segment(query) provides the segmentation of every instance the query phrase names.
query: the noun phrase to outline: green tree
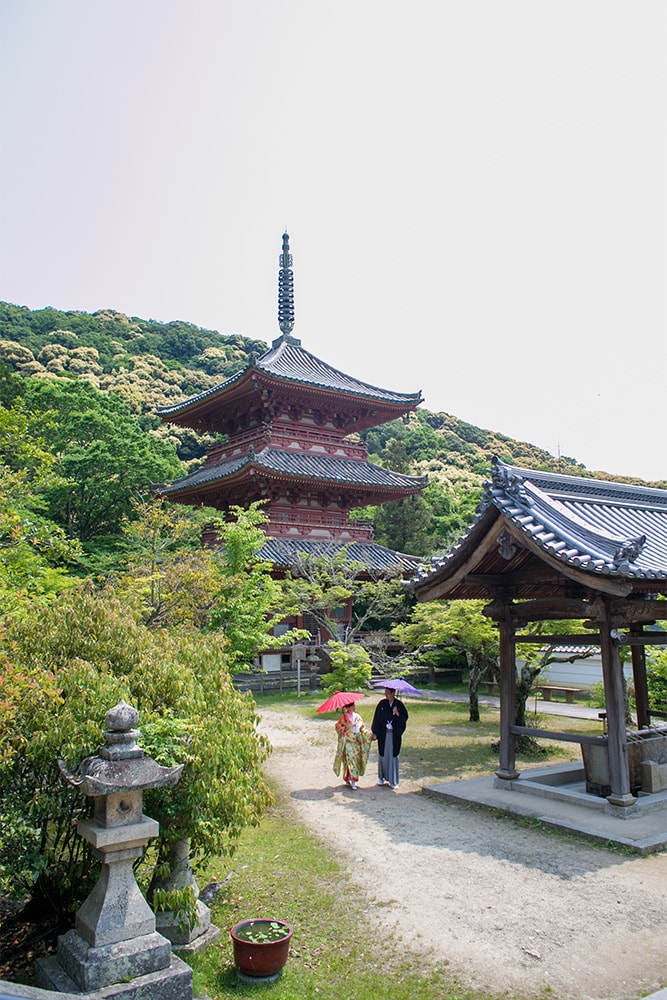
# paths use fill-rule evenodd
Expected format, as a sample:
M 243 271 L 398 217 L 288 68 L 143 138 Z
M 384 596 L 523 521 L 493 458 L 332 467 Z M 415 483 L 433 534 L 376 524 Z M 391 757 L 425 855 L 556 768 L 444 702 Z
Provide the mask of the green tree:
M 405 614 L 405 597 L 399 573 L 390 571 L 373 572 L 362 563 L 349 558 L 345 548 L 333 554 L 314 557 L 302 553 L 281 584 L 282 594 L 282 615 L 308 613 L 331 637 L 338 636 L 339 627 L 333 613 L 336 608 L 352 602 L 352 626 L 341 638 L 345 645 L 359 640 L 365 630 L 385 627 Z
M 43 436 L 46 446 L 57 455 L 61 484 L 46 491 L 49 516 L 66 530 L 68 535 L 86 543 L 98 536 L 118 532 L 123 519 L 131 514 L 133 497 L 148 491 L 152 483 L 171 479 L 182 470 L 171 446 L 143 432 L 124 404 L 117 398 L 99 392 L 85 382 L 60 379 L 32 379 L 26 391 L 26 404 L 35 416 L 40 415 L 43 422 Z
M 290 630 L 278 639 L 270 634 L 272 627 L 283 618 L 281 589 L 272 576 L 272 565 L 257 555 L 267 539 L 263 527 L 267 519 L 260 500 L 246 508 L 231 508 L 231 519 L 223 520 L 216 511 L 207 509 L 195 511 L 188 507 L 171 504 L 158 497 L 134 506 L 135 519 L 126 521 L 125 532 L 133 542 L 134 554 L 118 583 L 119 590 L 132 605 L 141 621 L 149 627 L 194 626 L 216 634 L 216 642 L 226 650 L 230 672 L 251 669 L 258 652 L 284 646 L 308 634 L 300 630 Z M 204 525 L 215 533 L 217 544 L 200 547 L 200 535 Z
M 368 652 L 360 645 L 346 645 L 337 641 L 331 641 L 328 645 L 329 654 L 333 668 L 332 672 L 324 676 L 322 686 L 325 692 L 330 693 L 337 691 L 355 691 L 366 687 L 372 673 L 372 666 Z
M 518 726 L 526 726 L 526 704 L 538 681 L 553 663 L 570 663 L 593 656 L 595 651 L 593 648 L 570 655 L 559 652 L 558 648 L 549 642 L 549 635 L 558 630 L 573 633 L 582 631 L 582 622 L 537 622 L 530 631 L 534 635 L 539 635 L 544 632 L 545 643 L 543 646 L 521 643 L 517 644 L 517 654 L 520 664 L 517 675 L 515 702 L 515 717 L 514 724 Z
M 375 538 L 378 543 L 401 552 L 419 556 L 428 556 L 434 551 L 433 518 L 425 498 L 421 495 L 414 495 L 376 507 L 373 518 L 375 529 Z
M 482 614 L 483 601 L 433 601 L 415 605 L 410 622 L 393 628 L 393 635 L 412 650 L 419 651 L 429 647 L 453 648 L 461 652 L 466 658 L 468 671 L 469 717 L 471 722 L 480 722 L 478 691 L 479 684 L 484 675 L 496 674 L 498 669 L 499 643 L 498 631 L 491 621 Z
M 44 515 L 44 493 L 62 483 L 55 471 L 55 459 L 40 437 L 40 425 L 24 408 L 18 396 L 11 408 L 0 406 L 0 597 L 5 613 L 25 600 L 49 593 L 67 584 L 66 567 L 77 560 L 80 554 L 78 545 L 66 538 L 63 530 Z
M 263 528 L 267 518 L 260 501 L 243 508 L 233 506 L 230 510 L 231 519 L 220 520 L 214 525 L 219 545 L 215 557 L 218 568 L 218 582 L 209 616 L 209 628 L 225 638 L 229 644 L 230 665 L 232 670 L 250 669 L 258 653 L 263 650 L 287 645 L 307 635 L 303 630 L 292 630 L 277 639 L 270 635 L 270 630 L 284 618 L 281 588 L 272 576 L 272 564 L 257 555 L 267 539 Z
M 60 778 L 55 758 L 62 757 L 71 766 L 100 746 L 105 713 L 122 698 L 137 707 L 147 750 L 187 765 L 179 787 L 147 795 L 147 805 L 163 825 L 154 861 L 163 862 L 174 839 L 189 838 L 193 854 L 199 858 L 233 851 L 236 838 L 245 825 L 256 823 L 271 798 L 260 768 L 270 749 L 256 729 L 257 718 L 253 699 L 232 686 L 226 652 L 216 638 L 191 629 L 147 629 L 109 586 L 100 592 L 87 582 L 43 608 L 34 608 L 10 618 L 0 638 L 6 677 L 0 709 L 0 800 L 12 819 L 0 842 L 0 890 L 39 893 L 61 911 L 78 904 L 89 886 L 92 869 L 87 847 L 75 831 L 74 819 L 90 808 L 90 802 L 73 792 Z M 34 831 L 25 844 L 38 844 L 41 868 L 34 870 L 32 849 L 22 853 L 18 872 L 11 860 L 27 830 Z
M 661 648 L 653 647 L 647 657 L 647 676 L 650 708 L 657 712 L 667 713 L 667 648 Z M 667 623 L 662 622 L 663 629 L 667 627 Z
M 186 622 L 198 626 L 204 625 L 213 599 L 211 588 L 216 572 L 211 552 L 200 551 L 200 539 L 205 513 L 186 506 L 169 503 L 158 495 L 148 499 L 133 501 L 132 516 L 126 518 L 122 526 L 132 550 L 125 571 L 119 576 L 118 590 L 133 606 L 137 615 L 149 627 L 178 625 Z

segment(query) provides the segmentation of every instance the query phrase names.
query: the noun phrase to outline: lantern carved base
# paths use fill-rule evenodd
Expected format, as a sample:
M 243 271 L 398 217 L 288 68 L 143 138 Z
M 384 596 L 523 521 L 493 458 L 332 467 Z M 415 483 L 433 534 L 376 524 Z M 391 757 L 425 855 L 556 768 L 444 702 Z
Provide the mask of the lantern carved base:
M 85 1000 L 181 1000 L 192 995 L 192 969 L 180 959 L 172 954 L 168 967 L 159 971 L 133 978 L 131 982 L 118 983 L 85 993 Z M 67 974 L 55 956 L 50 956 L 36 963 L 36 985 L 46 989 L 69 995 L 80 993 L 78 986 Z

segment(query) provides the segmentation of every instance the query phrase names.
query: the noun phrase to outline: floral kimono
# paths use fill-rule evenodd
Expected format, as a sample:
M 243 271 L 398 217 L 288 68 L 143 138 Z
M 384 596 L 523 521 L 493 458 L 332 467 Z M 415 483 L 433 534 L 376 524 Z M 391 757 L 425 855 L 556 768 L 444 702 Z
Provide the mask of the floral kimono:
M 342 767 L 344 781 L 352 787 L 356 787 L 358 780 L 365 772 L 369 756 L 371 741 L 370 733 L 366 730 L 361 716 L 353 710 L 343 713 L 335 724 L 335 728 L 338 735 L 338 742 L 333 767 L 335 774 L 339 776 Z

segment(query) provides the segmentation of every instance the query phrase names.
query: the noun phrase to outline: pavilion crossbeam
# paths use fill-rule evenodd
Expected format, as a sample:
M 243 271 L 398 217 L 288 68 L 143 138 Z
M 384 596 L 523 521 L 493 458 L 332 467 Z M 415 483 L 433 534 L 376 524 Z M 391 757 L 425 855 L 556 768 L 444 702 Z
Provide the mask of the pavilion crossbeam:
M 555 598 L 545 598 L 512 605 L 512 613 L 514 622 L 517 627 L 532 621 L 567 619 L 579 619 L 590 616 L 591 606 L 589 602 L 577 599 Z M 488 617 L 495 620 L 501 620 L 504 614 L 503 601 L 497 599 L 484 608 L 484 614 Z
M 595 646 L 600 644 L 600 633 L 585 634 L 577 633 L 569 633 L 549 634 L 545 633 L 524 635 L 519 632 L 516 636 L 516 644 L 535 644 L 545 646 L 550 645 L 569 646 L 573 645 L 578 646 Z
M 551 634 L 545 633 L 524 635 L 520 633 L 516 634 L 516 643 L 547 645 L 600 645 L 601 637 L 599 632 L 595 633 L 565 633 Z M 639 646 L 654 645 L 667 646 L 667 633 L 620 634 L 613 637 L 619 645 Z
M 560 731 L 545 730 L 538 728 L 520 726 L 512 725 L 511 730 L 514 735 L 524 735 L 536 738 L 542 738 L 560 741 L 561 742 L 571 742 L 581 744 L 596 745 L 607 746 L 607 739 L 603 736 L 596 737 L 585 734 L 577 734 Z

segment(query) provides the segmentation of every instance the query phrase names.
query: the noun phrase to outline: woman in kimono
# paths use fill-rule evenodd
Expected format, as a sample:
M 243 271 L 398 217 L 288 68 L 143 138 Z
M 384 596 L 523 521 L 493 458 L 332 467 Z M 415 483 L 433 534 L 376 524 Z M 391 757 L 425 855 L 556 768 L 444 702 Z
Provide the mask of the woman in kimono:
M 338 736 L 337 749 L 333 765 L 333 769 L 336 775 L 343 774 L 343 780 L 353 789 L 357 789 L 359 779 L 365 772 L 369 756 L 371 737 L 364 725 L 362 718 L 355 710 L 354 702 L 345 706 L 342 713 L 334 726 Z

